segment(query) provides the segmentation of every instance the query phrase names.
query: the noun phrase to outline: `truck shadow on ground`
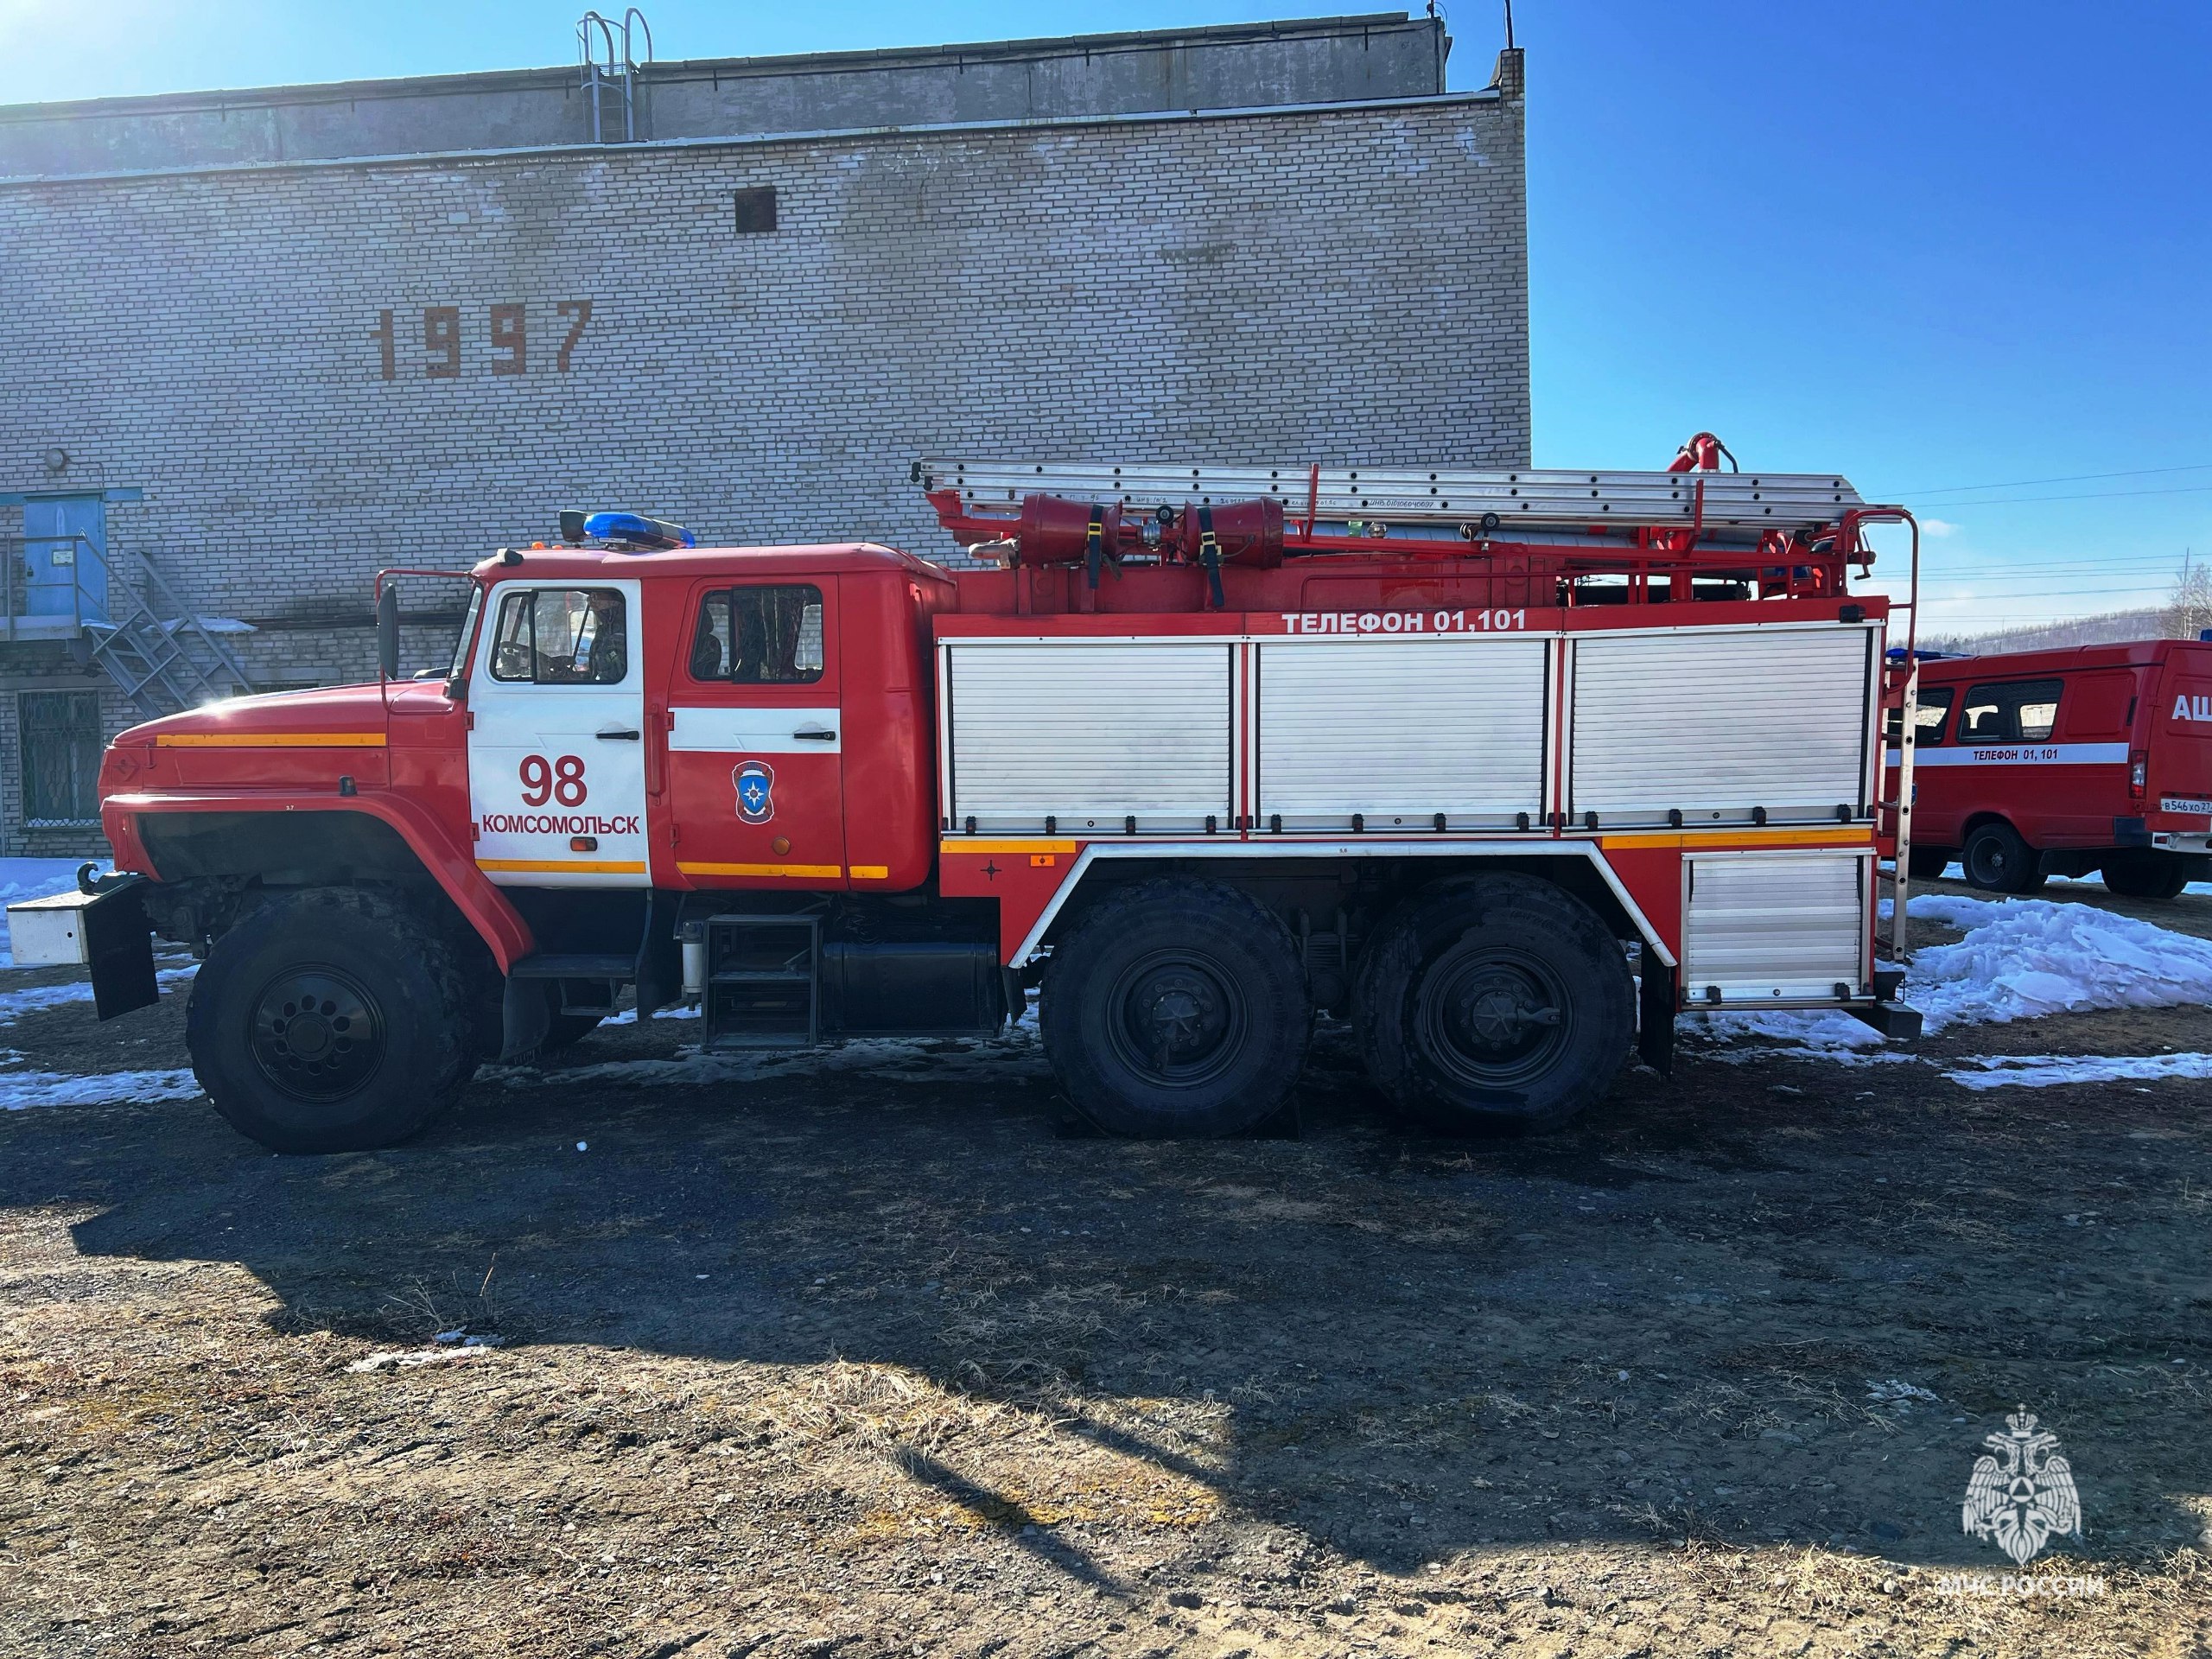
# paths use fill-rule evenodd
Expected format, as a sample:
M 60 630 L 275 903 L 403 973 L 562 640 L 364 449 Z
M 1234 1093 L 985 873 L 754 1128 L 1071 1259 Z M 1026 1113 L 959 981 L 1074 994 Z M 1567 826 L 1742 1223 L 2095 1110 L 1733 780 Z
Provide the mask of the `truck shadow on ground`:
M 595 1344 L 613 1372 L 634 1361 L 882 1368 L 946 1395 L 1018 1405 L 1225 1510 L 1294 1529 L 1395 1573 L 1473 1547 L 1593 1541 L 1843 1545 L 1923 1563 L 2009 1569 L 1993 1548 L 1961 1535 L 1960 1503 L 1983 1438 L 2022 1402 L 2063 1438 L 2089 1528 L 2069 1553 L 2110 1561 L 2164 1554 L 2198 1539 L 2212 1454 L 2202 1436 L 2206 1136 L 2177 1091 L 2082 1103 L 2071 1089 L 1989 1105 L 1914 1068 L 1687 1063 L 1675 1084 L 1629 1072 L 1606 1105 L 1567 1135 L 1514 1143 L 1443 1139 L 1382 1116 L 1340 1041 L 1325 1042 L 1304 1090 L 1302 1139 L 1176 1144 L 1056 1138 L 1052 1084 L 1033 1052 L 939 1047 L 859 1065 L 792 1061 L 716 1087 L 664 1087 L 631 1063 L 669 1052 L 657 1033 L 610 1032 L 539 1075 L 488 1074 L 454 1116 L 410 1147 L 376 1154 L 277 1159 L 233 1137 L 200 1103 L 18 1119 L 8 1205 L 105 1205 L 73 1230 L 85 1256 L 239 1262 L 270 1291 L 274 1332 L 420 1345 L 448 1322 L 497 1330 L 520 1351 Z M 886 1452 L 914 1484 L 1077 1575 L 1104 1574 L 1045 1472 L 997 1478 L 960 1449 L 893 1438 Z

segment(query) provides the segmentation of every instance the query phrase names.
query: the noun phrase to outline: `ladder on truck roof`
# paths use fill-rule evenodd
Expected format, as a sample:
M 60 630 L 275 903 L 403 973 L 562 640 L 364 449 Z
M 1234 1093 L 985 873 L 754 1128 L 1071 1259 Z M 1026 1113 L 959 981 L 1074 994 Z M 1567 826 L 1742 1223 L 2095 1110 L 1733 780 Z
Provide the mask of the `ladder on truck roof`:
M 1018 505 L 1024 495 L 1037 493 L 1142 508 L 1193 501 L 1210 505 L 1273 496 L 1292 523 L 1383 520 L 1395 525 L 1476 525 L 1494 513 L 1497 531 L 1510 525 L 1580 530 L 1603 526 L 1699 527 L 1707 542 L 1754 541 L 1770 531 L 1834 524 L 1865 501 L 1848 481 L 1834 474 L 1537 469 L 1459 471 L 1440 469 L 1198 465 L 1132 465 L 925 459 L 914 464 L 913 479 L 929 490 L 958 488 L 963 503 L 988 511 Z

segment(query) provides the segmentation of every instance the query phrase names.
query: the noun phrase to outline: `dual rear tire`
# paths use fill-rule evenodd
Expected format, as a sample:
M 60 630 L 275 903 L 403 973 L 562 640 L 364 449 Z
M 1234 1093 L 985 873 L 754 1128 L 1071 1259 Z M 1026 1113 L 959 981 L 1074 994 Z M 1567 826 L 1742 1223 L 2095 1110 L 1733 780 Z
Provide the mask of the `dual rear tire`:
M 1370 1077 L 1402 1108 L 1455 1127 L 1492 1133 L 1521 1133 L 1555 1128 L 1604 1095 L 1624 1061 L 1635 1033 L 1635 992 L 1620 944 L 1591 908 L 1554 885 L 1528 877 L 1509 874 L 1477 878 L 1431 891 L 1399 908 L 1367 947 L 1355 982 L 1353 1011 Z
M 1634 1039 L 1635 995 L 1619 944 L 1592 910 L 1553 884 L 1506 874 L 1445 884 L 1409 899 L 1375 933 L 1354 978 L 1353 1014 L 1369 1076 L 1400 1107 L 1465 1129 L 1516 1132 L 1555 1128 L 1605 1093 Z M 1248 1132 L 1287 1107 L 1306 1050 L 1313 1008 L 1295 941 L 1279 918 L 1244 892 L 1215 883 L 1168 877 L 1136 884 L 1100 902 L 1056 948 L 1046 978 L 1039 1017 L 1047 1054 L 1063 1089 L 1084 1118 L 1109 1133 L 1138 1136 L 1216 1136 Z
M 2140 899 L 2167 900 L 2180 895 L 2189 881 L 2189 867 L 2183 856 L 2154 849 L 2121 849 L 2104 855 L 2100 873 L 2104 885 L 2113 894 Z

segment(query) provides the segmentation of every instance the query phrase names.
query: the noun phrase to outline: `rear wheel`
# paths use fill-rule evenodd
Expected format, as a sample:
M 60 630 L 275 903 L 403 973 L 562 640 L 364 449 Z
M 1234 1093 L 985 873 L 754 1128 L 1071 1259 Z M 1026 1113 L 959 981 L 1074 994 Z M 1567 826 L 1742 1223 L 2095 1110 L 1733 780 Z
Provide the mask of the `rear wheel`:
M 1043 983 L 1039 1019 L 1046 1052 L 1062 1087 L 1084 1116 L 1111 1134 L 1150 1136 L 1224 1136 L 1249 1129 L 1283 1106 L 1302 1066 L 1313 1014 L 1294 941 L 1282 923 L 1250 897 L 1233 888 L 1192 880 L 1166 879 L 1140 883 L 1102 902 L 1054 950 Z
M 1355 1016 L 1368 1069 L 1375 1083 L 1401 1106 L 1455 1126 L 1493 1132 L 1520 1132 L 1555 1128 L 1604 1095 L 1625 1058 L 1635 1031 L 1634 989 L 1621 946 L 1591 908 L 1548 881 L 1509 874 L 1484 877 L 1432 891 L 1407 903 L 1385 923 L 1363 956 L 1354 990 Z
M 243 1134 L 279 1152 L 310 1153 L 372 1149 L 404 1141 L 453 1102 L 475 1067 L 464 985 L 449 948 L 418 918 L 382 894 L 347 888 L 309 889 L 265 903 L 216 940 L 194 983 L 187 1015 L 187 1039 L 195 1075 L 221 1115 Z
M 2115 895 L 2143 899 L 2163 900 L 2176 898 L 2188 884 L 2188 867 L 2183 856 L 2149 849 L 2124 849 L 2104 855 L 2101 874 L 2104 885 Z
M 2040 890 L 2046 878 L 2037 871 L 2036 855 L 2010 823 L 1994 820 L 1978 826 L 1968 834 L 1960 856 L 1967 882 L 1981 890 L 2018 894 Z

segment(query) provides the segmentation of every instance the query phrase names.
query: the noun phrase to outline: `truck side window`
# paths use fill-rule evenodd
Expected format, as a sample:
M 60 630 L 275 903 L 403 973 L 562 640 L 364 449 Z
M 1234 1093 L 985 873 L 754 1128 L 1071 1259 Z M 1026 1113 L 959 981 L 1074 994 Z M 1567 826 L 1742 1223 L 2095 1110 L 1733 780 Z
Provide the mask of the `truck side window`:
M 617 684 L 627 677 L 625 598 L 617 589 L 542 589 L 508 593 L 503 599 L 492 652 L 491 674 L 495 680 L 544 684 Z
M 821 679 L 824 668 L 823 594 L 810 584 L 750 585 L 708 594 L 702 602 L 690 658 L 690 672 L 693 680 L 755 684 L 805 683 Z
M 1971 688 L 1965 699 L 1956 741 L 1980 745 L 2042 741 L 2049 739 L 2055 726 L 2063 682 L 2052 679 L 1978 686 Z
M 1943 726 L 1955 696 L 1954 689 L 1948 687 L 1923 687 L 1919 692 L 1916 708 L 1915 747 L 1923 747 L 1942 743 Z M 1902 721 L 1900 709 L 1889 710 L 1885 741 L 1893 747 L 1900 741 Z

